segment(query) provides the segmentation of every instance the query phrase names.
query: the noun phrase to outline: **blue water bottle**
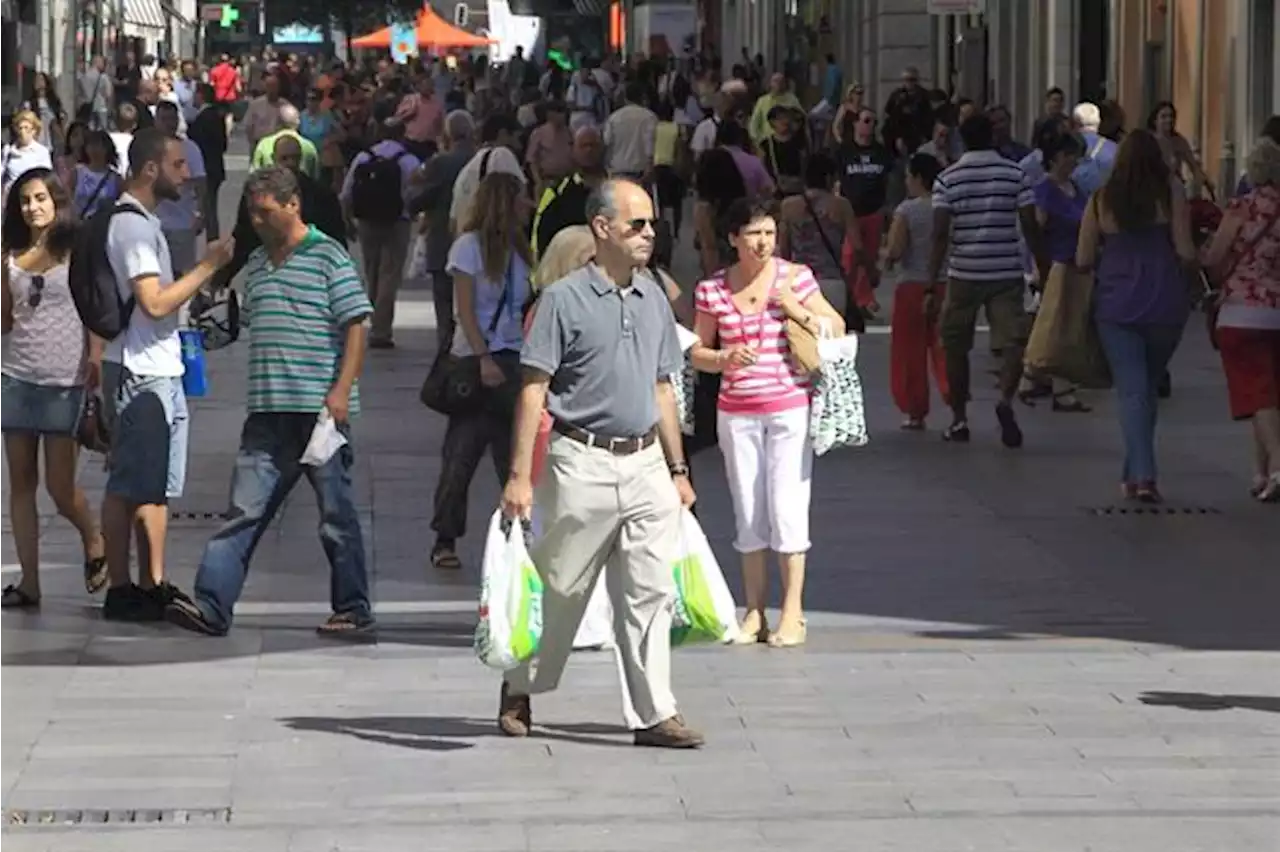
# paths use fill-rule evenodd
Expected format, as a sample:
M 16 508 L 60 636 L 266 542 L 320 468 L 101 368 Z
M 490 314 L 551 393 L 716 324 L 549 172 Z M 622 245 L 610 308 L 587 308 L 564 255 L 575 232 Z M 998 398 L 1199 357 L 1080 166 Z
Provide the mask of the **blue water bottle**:
M 202 332 L 195 329 L 185 329 L 179 331 L 182 360 L 184 366 L 183 383 L 184 394 L 189 397 L 204 397 L 208 392 Z

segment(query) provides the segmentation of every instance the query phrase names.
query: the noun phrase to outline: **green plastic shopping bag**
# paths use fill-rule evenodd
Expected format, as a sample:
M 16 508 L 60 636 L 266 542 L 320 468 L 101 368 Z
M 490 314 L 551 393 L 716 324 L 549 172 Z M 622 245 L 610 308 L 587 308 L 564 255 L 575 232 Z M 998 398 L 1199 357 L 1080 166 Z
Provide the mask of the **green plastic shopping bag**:
M 487 666 L 506 671 L 533 657 L 538 651 L 543 630 L 542 606 L 543 586 L 542 580 L 527 551 L 523 523 L 507 521 L 500 510 L 492 516 L 484 551 L 478 625 L 475 632 L 474 646 L 478 659 Z
M 671 644 L 675 646 L 701 642 L 727 642 L 736 626 L 736 606 L 719 565 L 697 520 L 686 508 L 681 513 L 681 549 L 673 567 L 674 578 L 677 592 L 672 621 Z

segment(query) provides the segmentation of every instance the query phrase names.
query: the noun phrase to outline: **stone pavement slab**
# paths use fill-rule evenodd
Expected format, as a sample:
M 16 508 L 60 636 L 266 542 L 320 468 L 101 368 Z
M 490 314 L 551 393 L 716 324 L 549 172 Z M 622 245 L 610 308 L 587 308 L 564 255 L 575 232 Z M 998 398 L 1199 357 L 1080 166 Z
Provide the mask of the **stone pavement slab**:
M 1243 493 L 1250 456 L 1245 431 L 1227 419 L 1219 367 L 1194 328 L 1174 363 L 1175 394 L 1162 410 L 1161 455 L 1171 506 L 1202 512 L 1133 516 L 1091 512 L 1114 504 L 1119 435 L 1109 395 L 1092 393 L 1090 416 L 1021 409 L 1028 446 L 1014 454 L 997 445 L 990 390 L 979 381 L 972 446 L 944 446 L 934 433 L 902 434 L 887 393 L 887 335 L 868 334 L 861 359 L 873 443 L 817 463 L 809 580 L 810 642 L 804 649 L 690 648 L 677 651 L 673 673 L 682 711 L 710 737 L 701 753 L 637 751 L 620 727 L 617 675 L 609 653 L 577 654 L 562 691 L 536 700 L 537 735 L 523 742 L 500 738 L 493 725 L 498 679 L 471 655 L 481 530 L 499 491 L 483 465 L 470 493 L 471 532 L 462 542 L 464 570 L 449 575 L 428 566 L 429 523 L 443 423 L 415 401 L 434 343 L 429 293 L 411 288 L 401 295 L 395 352 L 371 352 L 363 385 L 365 414 L 357 426 L 355 484 L 382 631 L 376 647 L 326 644 L 311 631 L 327 612 L 327 566 L 317 540 L 314 496 L 300 486 L 260 544 L 231 636 L 207 640 L 160 626 L 106 625 L 80 587 L 78 542 L 46 504 L 41 548 L 46 598 L 41 612 L 0 618 L 3 807 L 9 811 L 163 814 L 230 813 L 226 823 L 5 826 L 5 850 L 171 852 L 443 849 L 494 852 L 628 852 L 641 849 L 1094 852 L 1262 852 L 1280 842 L 1279 525 Z M 174 580 L 186 587 L 222 509 L 243 412 L 244 346 L 211 355 L 212 395 L 194 403 L 190 485 L 171 526 L 168 561 Z M 715 451 L 694 460 L 703 525 L 736 591 L 731 510 Z M 85 458 L 82 479 L 95 503 L 104 481 L 98 459 Z M 694 280 L 687 240 L 675 271 L 683 283 Z M 1 548 L 6 582 L 17 568 L 7 535 Z

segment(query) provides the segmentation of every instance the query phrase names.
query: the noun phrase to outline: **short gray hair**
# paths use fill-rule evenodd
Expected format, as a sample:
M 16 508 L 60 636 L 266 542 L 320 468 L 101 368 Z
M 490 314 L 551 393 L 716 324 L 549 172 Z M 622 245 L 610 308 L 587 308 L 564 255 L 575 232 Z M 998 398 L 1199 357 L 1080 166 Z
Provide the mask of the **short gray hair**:
M 1246 162 L 1246 174 L 1250 183 L 1255 187 L 1267 185 L 1280 186 L 1280 145 L 1267 138 L 1262 138 L 1256 145 L 1250 153 Z
M 590 191 L 585 203 L 585 213 L 588 224 L 597 216 L 612 218 L 617 215 L 618 209 L 616 198 L 617 189 L 623 181 L 619 179 L 608 179 L 603 181 L 594 189 Z
M 469 112 L 460 109 L 449 112 L 445 118 L 444 127 L 447 137 L 453 141 L 473 139 L 475 128 L 475 121 Z
M 251 173 L 245 182 L 244 195 L 249 200 L 257 196 L 268 195 L 281 205 L 299 197 L 299 185 L 296 177 L 290 169 L 274 166 Z
M 300 113 L 295 105 L 285 102 L 279 109 L 279 120 L 286 128 L 295 129 L 300 125 Z

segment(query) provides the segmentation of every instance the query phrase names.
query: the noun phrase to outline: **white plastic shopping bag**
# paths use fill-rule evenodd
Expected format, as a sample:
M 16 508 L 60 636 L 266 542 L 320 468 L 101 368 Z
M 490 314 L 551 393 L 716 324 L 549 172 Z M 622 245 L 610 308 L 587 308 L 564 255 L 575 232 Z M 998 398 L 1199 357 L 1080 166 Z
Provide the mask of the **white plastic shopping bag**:
M 542 607 L 543 583 L 527 551 L 524 524 L 518 521 L 508 522 L 500 510 L 494 513 L 490 523 L 483 556 L 479 616 L 474 642 L 477 657 L 487 666 L 505 671 L 515 667 L 537 654 L 543 630 Z
M 318 416 L 307 445 L 300 459 L 302 465 L 319 467 L 323 465 L 348 442 L 327 408 L 324 408 Z
M 428 275 L 428 262 L 427 243 L 425 234 L 418 234 L 414 238 L 406 258 L 403 270 L 403 280 L 407 282 L 415 282 L 427 280 Z
M 572 646 L 575 650 L 590 649 L 611 649 L 614 645 L 614 633 L 612 604 L 608 595 L 605 575 L 602 571 L 593 589 L 583 618 L 575 634 Z
M 692 436 L 695 430 L 693 403 L 696 376 L 691 357 L 691 351 L 698 338 L 695 333 L 678 324 L 676 324 L 677 336 L 681 349 L 684 353 L 681 372 L 672 375 L 670 379 L 676 402 L 678 418 L 683 435 Z
M 816 379 L 810 410 L 810 439 L 816 454 L 820 456 L 834 448 L 863 446 L 868 442 L 868 438 L 862 389 L 856 366 L 859 339 L 855 334 L 841 337 L 821 337 L 818 342 L 818 352 L 822 365 Z
M 677 593 L 671 628 L 671 644 L 675 646 L 699 642 L 727 642 L 736 628 L 736 606 L 717 560 L 697 520 L 688 509 L 681 509 L 681 549 L 673 567 Z

